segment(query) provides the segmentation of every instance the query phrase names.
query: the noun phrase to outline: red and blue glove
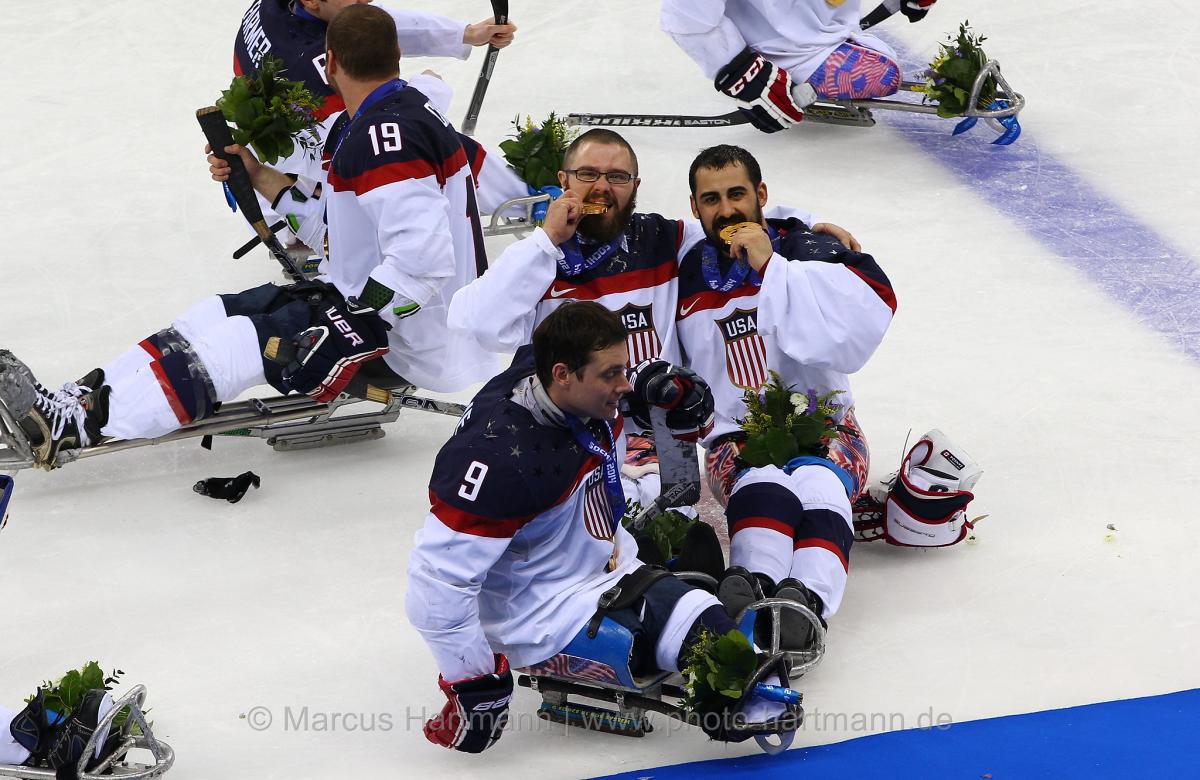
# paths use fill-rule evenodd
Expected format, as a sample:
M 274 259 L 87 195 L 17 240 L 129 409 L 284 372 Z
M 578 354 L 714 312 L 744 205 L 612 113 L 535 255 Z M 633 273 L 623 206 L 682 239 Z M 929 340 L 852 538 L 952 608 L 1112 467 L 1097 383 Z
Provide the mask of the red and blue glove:
M 322 303 L 317 322 L 294 337 L 295 355 L 282 372 L 283 385 L 289 390 L 306 394 L 321 402 L 330 402 L 345 390 L 365 363 L 388 353 L 387 332 L 390 326 L 374 310 L 359 303 L 352 297 L 343 302 L 329 298 Z
M 750 105 L 739 109 L 748 116 L 752 124 L 761 131 L 771 133 L 786 129 L 802 120 L 804 116 L 803 107 L 796 103 L 791 94 L 792 80 L 789 74 L 766 60 L 758 53 L 747 47 L 717 73 L 714 84 L 718 91 Z
M 929 8 L 937 2 L 937 0 L 902 0 L 899 10 L 908 18 L 910 22 L 917 22 L 921 20 L 928 14 Z
M 513 691 L 513 681 L 506 656 L 495 654 L 496 672 L 450 683 L 439 676 L 439 686 L 449 700 L 440 713 L 426 722 L 424 729 L 425 736 L 432 743 L 463 752 L 480 753 L 498 741 L 507 722 L 509 706 Z
M 634 389 L 625 405 L 635 422 L 646 429 L 650 429 L 649 406 L 667 409 L 666 422 L 675 438 L 684 441 L 696 441 L 710 434 L 714 423 L 714 399 L 709 385 L 693 371 L 658 358 L 649 358 L 628 371 L 628 380 Z

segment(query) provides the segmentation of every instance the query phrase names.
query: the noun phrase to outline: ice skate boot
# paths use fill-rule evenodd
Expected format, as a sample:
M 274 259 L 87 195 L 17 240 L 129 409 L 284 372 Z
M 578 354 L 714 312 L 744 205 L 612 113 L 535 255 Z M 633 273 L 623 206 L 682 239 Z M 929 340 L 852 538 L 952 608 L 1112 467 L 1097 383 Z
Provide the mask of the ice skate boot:
M 14 719 L 10 727 L 13 739 L 31 753 L 24 765 L 31 767 L 47 767 L 56 771 L 58 777 L 71 778 L 77 777 L 74 771 L 81 759 L 99 724 L 114 705 L 111 695 L 101 689 L 94 689 L 85 693 L 78 707 L 66 716 L 46 710 L 43 691 L 39 689 L 33 700 Z M 86 761 L 89 767 L 100 763 L 116 746 L 116 742 L 109 739 L 110 721 L 96 740 L 94 754 Z
M 60 453 L 85 447 L 101 441 L 101 429 L 108 421 L 108 400 L 112 389 L 104 383 L 104 373 L 98 367 L 76 382 L 66 382 L 60 389 L 52 391 L 37 382 L 27 367 L 9 352 L 0 357 L 0 400 L 15 417 L 30 446 L 37 466 L 48 470 L 57 467 Z
M 720 581 L 716 595 L 730 617 L 736 621 L 749 605 L 764 598 L 766 594 L 774 589 L 774 582 L 764 575 L 752 573 L 740 566 L 733 566 L 726 570 Z
M 813 622 L 800 614 L 789 610 L 781 613 L 780 638 L 781 649 L 790 654 L 811 653 L 817 640 L 817 630 Z M 797 603 L 809 609 L 824 628 L 827 624 L 822 616 L 823 606 L 821 598 L 810 590 L 801 582 L 793 578 L 787 578 L 780 582 L 772 595 L 773 598 L 783 599 Z

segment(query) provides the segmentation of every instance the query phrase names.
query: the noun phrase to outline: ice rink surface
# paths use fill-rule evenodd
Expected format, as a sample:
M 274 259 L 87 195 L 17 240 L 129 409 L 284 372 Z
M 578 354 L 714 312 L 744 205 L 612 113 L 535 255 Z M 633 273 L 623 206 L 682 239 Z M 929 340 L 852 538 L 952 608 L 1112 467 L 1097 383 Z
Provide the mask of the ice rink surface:
M 929 552 L 859 544 L 843 608 L 832 623 L 826 661 L 801 683 L 810 717 L 796 744 L 822 744 L 948 716 L 953 722 L 1200 687 L 1196 499 L 1200 492 L 1200 291 L 1197 121 L 1200 15 L 1190 3 L 1153 0 L 1133 5 L 945 0 L 916 26 L 897 16 L 881 29 L 916 62 L 929 59 L 942 37 L 968 18 L 1016 90 L 1028 97 L 1023 136 L 1012 148 L 991 147 L 984 129 L 951 140 L 948 120 L 883 116 L 872 130 L 808 125 L 769 138 L 749 128 L 627 131 L 641 158 L 641 209 L 683 217 L 687 208 L 686 165 L 703 145 L 742 143 L 761 159 L 772 202 L 802 206 L 851 229 L 893 280 L 901 306 L 885 343 L 854 381 L 859 417 L 872 444 L 875 478 L 897 467 L 906 437 L 941 427 L 985 467 L 971 513 L 986 514 L 975 545 Z M 419 724 L 442 705 L 432 658 L 404 616 L 405 571 L 412 535 L 424 518 L 430 463 L 455 421 L 412 411 L 379 442 L 287 455 L 256 441 L 218 439 L 211 453 L 192 442 L 107 456 L 51 473 L 21 472 L 0 549 L 0 701 L 16 705 L 40 681 L 93 658 L 148 686 L 157 732 L 178 751 L 171 778 L 470 777 L 572 778 L 751 752 L 668 726 L 640 741 L 538 725 L 533 693 L 517 690 L 513 731 L 483 758 L 454 754 L 426 744 Z M 163 326 L 199 298 L 280 278 L 265 254 L 228 258 L 247 233 L 207 176 L 194 109 L 212 103 L 229 80 L 233 36 L 249 0 L 15 4 L 0 17 L 0 68 L 8 78 L 9 109 L 0 115 L 1 345 L 25 359 L 47 385 L 78 377 Z M 731 107 L 657 28 L 658 4 L 633 0 L 591 3 L 513 1 L 519 41 L 501 54 L 476 136 L 494 146 L 517 113 L 632 111 L 719 114 Z M 262 475 L 263 487 L 235 506 L 194 495 L 193 481 L 250 470 Z M 451 118 L 461 119 L 479 68 L 479 55 L 435 64 L 457 92 Z M 423 1 L 414 6 L 473 21 L 488 14 L 487 3 Z M 407 74 L 434 64 L 404 61 Z

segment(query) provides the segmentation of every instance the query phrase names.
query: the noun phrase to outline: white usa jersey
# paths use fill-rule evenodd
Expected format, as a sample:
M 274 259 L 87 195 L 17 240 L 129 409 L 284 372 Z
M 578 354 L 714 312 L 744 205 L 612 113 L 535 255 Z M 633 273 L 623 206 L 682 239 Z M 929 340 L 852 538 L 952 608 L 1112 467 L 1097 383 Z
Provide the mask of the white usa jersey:
M 834 400 L 847 409 L 854 402 L 847 375 L 861 369 L 881 341 L 895 310 L 896 300 L 888 279 L 871 256 L 849 250 L 829 235 L 810 232 L 802 221 L 767 219 L 775 234 L 775 252 L 765 266 L 759 287 L 754 274 L 728 292 L 717 292 L 707 282 L 702 261 L 704 241 L 689 248 L 680 269 L 677 325 L 685 362 L 712 386 L 716 415 L 713 431 L 703 444 L 707 445 L 720 436 L 739 429 L 738 419 L 745 416 L 744 391 L 757 390 L 769 381 L 770 370 L 779 372 L 784 382 L 802 392 L 811 388 L 821 394 L 835 389 L 843 392 Z
M 496 352 L 510 352 L 529 342 L 537 325 L 566 301 L 593 300 L 618 315 L 626 328 L 630 366 L 652 356 L 679 361 L 674 315 L 680 249 L 698 240 L 702 234 L 699 223 L 671 220 L 656 214 L 635 213 L 623 234 L 621 249 L 594 267 L 570 276 L 558 265 L 563 254 L 542 229 L 508 247 L 482 277 L 457 292 L 451 303 L 449 320 L 450 328 L 471 335 L 483 346 Z
M 396 372 L 420 386 L 437 391 L 453 391 L 494 374 L 494 359 L 471 339 L 451 333 L 446 326 L 447 304 L 455 290 L 474 280 L 486 263 L 476 199 L 475 171 L 482 162 L 482 149 L 464 141 L 425 94 L 398 79 L 372 93 L 353 119 L 344 113 L 326 143 L 327 183 L 320 201 L 293 202 L 286 193 L 278 208 L 303 214 L 302 238 L 323 214 L 327 228 L 328 252 L 320 267 L 321 274 L 346 296 L 359 295 L 370 277 L 395 292 L 395 298 L 379 315 L 392 326 L 386 363 Z M 419 311 L 401 319 L 391 309 L 419 304 Z
M 713 79 L 719 70 L 748 46 L 791 75 L 796 82 L 806 81 L 821 63 L 841 44 L 851 41 L 897 59 L 891 48 L 878 38 L 860 30 L 861 3 L 857 0 L 834 2 L 827 0 L 664 0 L 660 14 L 660 26 L 701 68 L 708 78 Z
M 637 566 L 636 543 L 622 526 L 615 525 L 602 474 L 602 460 L 578 444 L 569 429 L 540 423 L 528 408 L 510 398 L 516 386 L 534 373 L 532 347 L 519 350 L 510 369 L 489 382 L 473 400 L 458 429 L 438 454 L 430 484 L 431 510 L 417 536 L 410 560 L 407 602 L 408 619 L 429 644 L 444 679 L 459 680 L 494 671 L 493 653 L 505 653 L 514 668 L 540 663 L 561 651 L 595 612 L 600 595 Z M 613 443 L 602 421 L 593 420 L 588 426 L 602 447 L 616 446 L 618 462 L 624 457 L 620 417 L 612 422 Z M 608 569 L 615 548 L 618 555 L 617 566 Z

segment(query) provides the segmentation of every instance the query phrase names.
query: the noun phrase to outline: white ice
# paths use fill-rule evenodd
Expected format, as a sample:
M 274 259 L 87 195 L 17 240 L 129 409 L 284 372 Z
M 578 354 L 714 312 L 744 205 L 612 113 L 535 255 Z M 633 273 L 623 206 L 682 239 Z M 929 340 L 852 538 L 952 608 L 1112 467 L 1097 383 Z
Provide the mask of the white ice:
M 801 205 L 852 229 L 894 280 L 901 307 L 885 343 L 854 381 L 860 418 L 870 438 L 878 477 L 896 466 L 906 437 L 939 426 L 986 469 L 977 489 L 978 544 L 931 552 L 856 545 L 845 607 L 832 624 L 826 662 L 802 683 L 810 718 L 796 745 L 819 744 L 946 717 L 958 721 L 1197 687 L 1200 634 L 1195 497 L 1200 493 L 1200 367 L 886 124 L 867 130 L 810 125 L 770 138 L 751 130 L 629 130 L 641 158 L 641 207 L 682 217 L 686 210 L 686 165 L 700 147 L 723 141 L 744 144 L 762 159 L 772 202 Z M 276 453 L 257 440 L 220 440 L 209 453 L 192 442 L 119 454 L 45 473 L 19 473 L 9 526 L 0 537 L 0 700 L 14 705 L 40 681 L 93 658 L 149 686 L 156 729 L 179 753 L 172 778 L 461 777 L 577 777 L 755 751 L 752 746 L 727 747 L 665 722 L 644 740 L 532 727 L 537 697 L 522 688 L 515 697 L 514 730 L 481 760 L 429 746 L 418 727 L 442 702 L 431 657 L 404 617 L 405 568 L 412 535 L 424 516 L 430 464 L 454 420 L 412 412 L 376 443 L 291 454 Z M 265 254 L 229 259 L 247 234 L 207 175 L 193 109 L 211 103 L 229 80 L 233 37 L 248 0 L 67 2 L 7 4 L 0 18 L 0 59 L 9 107 L 0 115 L 1 345 L 24 358 L 48 385 L 75 378 L 157 329 L 200 297 L 280 278 Z M 968 18 L 1028 103 L 1022 140 L 1058 157 L 1168 241 L 1189 250 L 1200 242 L 1196 133 L 1199 16 L 1190 4 L 1158 0 L 1117 6 L 1080 2 L 945 0 L 919 25 L 895 18 L 886 28 L 908 47 L 923 53 Z M 519 42 L 501 54 L 476 135 L 494 145 L 517 113 L 640 111 L 723 113 L 731 108 L 657 28 L 657 4 L 640 0 L 589 2 L 513 2 Z M 236 507 L 195 496 L 194 480 L 251 469 L 264 483 Z M 457 93 L 454 117 L 461 117 L 480 65 L 473 60 L 436 62 Z M 488 14 L 486 2 L 425 2 L 414 5 L 472 21 Z M 272 727 L 257 732 L 242 718 L 258 706 L 273 712 Z M 983 144 L 987 136 L 978 129 L 960 143 Z M 948 133 L 949 123 L 930 119 L 930 132 Z M 295 728 L 306 706 L 309 730 Z M 404 63 L 408 73 L 436 63 Z

